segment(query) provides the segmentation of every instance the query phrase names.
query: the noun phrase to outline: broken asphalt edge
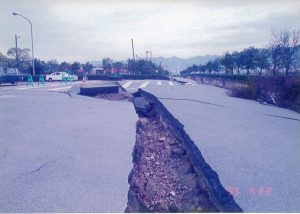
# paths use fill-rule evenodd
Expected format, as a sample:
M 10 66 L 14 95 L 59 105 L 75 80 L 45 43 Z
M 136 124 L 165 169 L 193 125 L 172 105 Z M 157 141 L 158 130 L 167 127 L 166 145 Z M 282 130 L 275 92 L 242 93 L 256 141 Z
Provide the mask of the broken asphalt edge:
M 155 103 L 160 109 L 162 114 L 165 118 L 168 123 L 175 128 L 182 137 L 184 143 L 192 163 L 194 167 L 196 172 L 200 175 L 206 179 L 204 181 L 209 189 L 209 197 L 220 212 L 244 212 L 241 208 L 236 202 L 231 194 L 224 188 L 219 179 L 218 175 L 209 165 L 204 159 L 199 149 L 198 148 L 189 136 L 184 130 L 184 125 L 179 122 L 166 108 L 159 100 L 158 98 L 146 91 L 139 89 L 136 93 L 140 96 L 144 98 L 151 103 Z

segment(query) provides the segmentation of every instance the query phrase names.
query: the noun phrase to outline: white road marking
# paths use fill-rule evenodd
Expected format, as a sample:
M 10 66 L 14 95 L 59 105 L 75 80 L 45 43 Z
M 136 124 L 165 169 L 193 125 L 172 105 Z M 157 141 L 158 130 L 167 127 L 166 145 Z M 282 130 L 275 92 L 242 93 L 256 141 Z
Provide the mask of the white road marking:
M 175 84 L 171 81 L 168 82 L 170 86 L 173 86 Z
M 127 88 L 133 83 L 130 81 L 128 82 L 126 82 L 122 87 L 126 89 Z
M 73 86 L 65 86 L 67 87 L 63 87 L 50 89 L 47 91 L 58 91 L 66 89 L 69 89 Z
M 131 88 L 127 89 L 127 91 L 134 90 L 138 89 L 139 88 Z
M 137 88 L 144 88 L 151 82 L 149 81 L 143 83 Z
M 163 82 L 159 81 L 158 80 L 157 85 L 162 85 L 162 83 Z

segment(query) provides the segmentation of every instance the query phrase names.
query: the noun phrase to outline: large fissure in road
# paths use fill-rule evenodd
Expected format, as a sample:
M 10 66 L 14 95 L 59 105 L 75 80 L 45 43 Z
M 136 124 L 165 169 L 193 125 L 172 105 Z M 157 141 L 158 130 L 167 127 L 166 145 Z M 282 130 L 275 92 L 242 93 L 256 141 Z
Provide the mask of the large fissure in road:
M 190 138 L 185 132 L 182 124 L 177 121 L 155 96 L 140 89 L 139 91 L 134 94 L 134 105 L 139 118 L 136 125 L 136 140 L 132 155 L 133 157 L 133 167 L 129 175 L 128 181 L 130 186 L 128 193 L 128 203 L 125 211 L 128 212 L 243 212 L 234 200 L 231 194 L 226 191 L 220 182 L 217 173 L 206 163 L 198 149 Z
M 217 173 L 206 163 L 199 150 L 184 130 L 182 124 L 176 119 L 171 114 L 156 97 L 151 94 L 140 89 L 133 96 L 120 86 L 119 93 L 103 94 L 99 94 L 93 97 L 104 99 L 114 100 L 133 101 L 135 109 L 140 119 L 136 122 L 136 140 L 132 154 L 133 160 L 133 167 L 128 177 L 129 186 L 127 207 L 124 212 L 242 212 L 242 210 L 235 201 L 232 195 L 224 189 L 219 180 Z

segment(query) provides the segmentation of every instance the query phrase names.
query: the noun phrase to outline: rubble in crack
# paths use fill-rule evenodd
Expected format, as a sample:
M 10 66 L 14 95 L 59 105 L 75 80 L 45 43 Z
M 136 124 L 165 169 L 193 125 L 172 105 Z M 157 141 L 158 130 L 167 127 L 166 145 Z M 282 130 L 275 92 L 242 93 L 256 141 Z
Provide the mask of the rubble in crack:
M 97 98 L 109 100 L 116 101 L 126 101 L 131 102 L 133 101 L 133 97 L 130 93 L 124 92 L 119 92 L 117 93 L 100 94 L 99 94 L 95 96 Z
M 96 82 L 98 83 L 82 85 L 79 89 L 79 94 L 93 97 L 103 99 L 115 101 L 125 101 L 132 102 L 133 100 L 133 95 L 129 93 L 117 82 Z
M 152 99 L 137 93 L 134 100 L 135 108 L 139 116 L 139 120 L 136 125 L 137 129 L 136 134 L 136 141 L 132 155 L 134 165 L 131 171 L 128 179 L 130 186 L 128 193 L 128 203 L 125 212 L 219 212 L 223 211 L 232 212 L 240 212 L 242 211 L 234 201 L 231 195 L 223 188 L 218 186 L 217 182 L 210 183 L 210 176 L 214 176 L 213 172 L 206 176 L 207 173 L 202 171 L 201 167 L 207 167 L 206 163 L 200 165 L 193 158 L 189 146 L 184 142 L 185 138 L 181 131 L 172 123 L 170 118 L 163 107 L 158 100 Z M 215 194 L 217 190 L 221 192 L 220 196 Z M 217 175 L 214 179 L 218 180 Z

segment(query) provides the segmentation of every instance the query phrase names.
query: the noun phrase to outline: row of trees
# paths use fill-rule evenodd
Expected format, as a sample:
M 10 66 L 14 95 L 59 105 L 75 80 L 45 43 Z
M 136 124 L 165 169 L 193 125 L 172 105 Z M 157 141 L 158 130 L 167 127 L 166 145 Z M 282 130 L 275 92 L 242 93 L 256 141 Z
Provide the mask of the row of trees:
M 256 73 L 262 74 L 264 71 L 274 75 L 283 72 L 288 75 L 292 72 L 299 71 L 300 64 L 299 60 L 300 56 L 299 35 L 299 30 L 282 30 L 284 31 L 274 32 L 272 38 L 266 48 L 260 49 L 253 47 L 247 48 L 240 52 L 236 51 L 232 53 L 227 52 L 221 57 L 210 61 L 203 65 L 194 65 L 189 67 L 181 72 L 182 75 L 187 75 L 194 72 L 205 72 L 212 73 L 223 72 L 227 74 L 240 74 L 242 71 L 247 73 L 245 74 Z
M 138 75 L 161 75 L 168 76 L 169 74 L 169 72 L 167 70 L 163 69 L 161 65 L 157 65 L 155 64 L 150 60 L 146 60 L 142 59 L 136 60 L 129 59 L 127 62 L 128 66 L 128 70 L 133 74 Z
M 18 70 L 22 73 L 31 73 L 32 69 L 32 64 L 30 56 L 30 49 L 24 48 L 26 49 L 18 48 L 19 49 L 14 48 L 10 48 L 7 52 L 7 56 L 3 54 L 0 51 L 0 66 L 4 68 L 18 68 Z M 39 59 L 35 59 L 34 61 L 36 74 L 40 74 L 49 73 L 57 71 L 67 71 L 73 73 L 78 73 L 83 70 L 86 72 L 90 72 L 91 71 L 93 67 L 89 62 L 82 64 L 78 62 L 70 63 L 65 62 L 59 63 L 55 60 L 45 61 Z
M 151 60 L 143 60 L 145 59 L 133 60 L 129 59 L 127 62 L 115 61 L 109 58 L 102 58 L 102 68 L 98 69 L 103 69 L 102 72 L 106 74 L 119 73 L 125 73 L 139 75 L 168 75 L 168 71 L 165 70 L 159 65 L 154 64 Z M 34 60 L 36 74 L 42 74 L 49 73 L 57 71 L 65 71 L 76 74 L 83 72 L 89 73 L 93 70 L 93 65 L 88 62 L 82 64 L 78 62 L 69 63 L 67 62 L 63 62 L 59 63 L 55 60 L 45 61 L 38 59 Z M 0 53 L 0 66 L 6 68 L 17 68 L 22 73 L 31 73 L 32 69 L 30 54 L 30 49 L 14 48 L 10 48 L 7 52 L 7 56 Z
M 49 73 L 57 71 L 65 71 L 70 73 L 77 74 L 84 72 L 88 73 L 92 70 L 93 66 L 88 62 L 81 64 L 80 62 L 76 62 L 70 63 L 64 61 L 64 62 L 59 63 L 55 60 L 45 61 L 37 59 L 34 60 L 36 74 L 42 74 Z M 32 68 L 30 64 L 30 67 L 29 72 L 31 72 Z
M 124 73 L 125 70 L 126 72 L 127 73 L 137 75 L 167 75 L 170 73 L 169 72 L 165 70 L 159 65 L 154 64 L 151 60 L 140 59 L 138 60 L 128 59 L 126 63 L 119 61 L 113 61 L 113 60 L 109 58 L 105 58 L 102 60 L 103 68 L 105 73 Z
M 113 61 L 112 59 L 108 58 L 103 58 L 102 61 L 103 68 L 105 73 L 123 73 L 128 71 L 126 63 L 119 61 Z

